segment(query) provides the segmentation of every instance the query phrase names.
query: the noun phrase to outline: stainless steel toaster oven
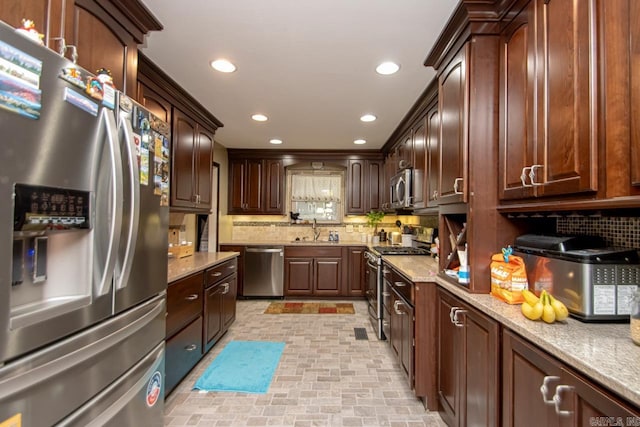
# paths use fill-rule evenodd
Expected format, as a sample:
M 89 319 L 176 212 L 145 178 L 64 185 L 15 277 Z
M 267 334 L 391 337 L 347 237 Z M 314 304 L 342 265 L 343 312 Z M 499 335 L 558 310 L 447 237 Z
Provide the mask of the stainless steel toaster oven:
M 538 293 L 545 289 L 567 306 L 572 316 L 582 321 L 628 321 L 630 312 L 630 298 L 640 284 L 640 261 L 637 250 L 625 248 L 607 247 L 602 240 L 596 237 L 580 236 L 553 236 L 529 234 L 517 237 L 514 247 L 514 254 L 524 258 L 530 289 Z

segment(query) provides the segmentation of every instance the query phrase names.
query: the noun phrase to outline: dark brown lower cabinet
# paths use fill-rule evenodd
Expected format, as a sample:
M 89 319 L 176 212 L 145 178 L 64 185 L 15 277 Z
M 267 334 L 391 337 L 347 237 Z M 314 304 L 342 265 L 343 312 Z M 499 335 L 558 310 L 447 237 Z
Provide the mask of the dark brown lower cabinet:
M 178 333 L 166 341 L 165 358 L 165 395 L 171 392 L 177 385 L 199 361 L 202 356 L 202 333 L 203 323 L 202 316 L 199 317 Z
M 347 272 L 343 270 L 343 251 L 341 247 L 314 246 L 294 247 L 286 246 L 285 250 L 284 269 L 284 296 L 310 296 L 333 297 L 342 295 L 343 275 Z
M 408 304 L 392 288 L 392 304 L 390 310 L 391 317 L 390 321 L 391 335 L 390 340 L 391 346 L 397 358 L 411 388 L 414 386 L 414 308 Z
M 437 352 L 438 409 L 442 418 L 448 426 L 497 426 L 499 422 L 499 345 L 500 325 L 496 321 L 481 313 L 440 287 L 437 293 L 437 335 L 438 339 Z
M 503 426 L 524 427 L 550 426 L 630 425 L 627 420 L 640 421 L 640 410 L 634 408 L 590 380 L 575 372 L 560 361 L 514 333 L 505 329 L 503 336 L 502 410 Z M 612 424 L 593 424 L 611 419 Z M 622 424 L 615 424 L 617 419 L 622 420 Z
M 211 286 L 205 290 L 204 308 L 205 326 L 204 332 L 205 342 L 205 349 L 210 348 L 218 339 L 222 334 L 223 329 L 222 312 L 222 302 L 225 289 L 220 283 L 215 285 Z

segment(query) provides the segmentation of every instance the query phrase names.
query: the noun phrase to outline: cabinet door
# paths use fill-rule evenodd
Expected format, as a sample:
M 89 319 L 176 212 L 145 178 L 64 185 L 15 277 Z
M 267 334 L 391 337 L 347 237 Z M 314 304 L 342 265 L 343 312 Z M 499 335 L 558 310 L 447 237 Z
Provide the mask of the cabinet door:
M 217 284 L 210 287 L 205 290 L 205 303 L 204 307 L 205 319 L 205 330 L 204 328 L 205 344 L 206 348 L 209 348 L 222 335 L 223 329 L 223 302 L 224 293 L 226 288 L 220 284 Z
M 238 213 L 242 213 L 244 208 L 244 197 L 246 182 L 245 184 L 246 170 L 246 162 L 242 160 L 233 159 L 229 161 L 229 181 L 228 212 L 229 214 Z
M 398 165 L 398 169 L 403 169 L 414 166 L 412 162 L 413 158 L 413 135 L 411 129 L 407 134 L 403 136 L 400 142 L 397 147 Z
M 284 198 L 285 191 L 284 176 L 285 178 L 284 168 L 282 160 L 268 159 L 265 162 L 265 171 L 264 187 L 263 191 L 264 195 L 264 213 L 271 214 L 284 214 Z
M 402 301 L 402 299 L 398 305 L 398 310 L 400 314 L 399 318 L 401 326 L 401 342 L 400 363 L 406 376 L 410 386 L 413 390 L 414 376 L 414 308 Z
M 452 308 L 456 306 L 456 301 L 439 288 L 437 304 L 437 367 L 438 409 L 442 418 L 448 426 L 459 426 L 460 392 L 460 376 L 464 373 L 460 371 L 459 353 L 461 346 L 458 328 L 452 323 L 450 315 Z
M 347 178 L 346 183 L 347 187 L 346 192 L 347 201 L 345 214 L 362 214 L 366 213 L 365 208 L 365 160 L 349 160 L 348 165 Z
M 223 292 L 222 307 L 222 318 L 223 328 L 225 332 L 234 321 L 236 316 L 237 283 L 237 275 L 234 274 L 225 279 L 222 284 L 224 288 Z
M 499 324 L 495 321 L 470 308 L 465 306 L 459 317 L 463 319 L 463 345 L 460 370 L 464 372 L 463 380 L 461 388 L 461 425 L 470 426 L 498 426 L 500 417 L 498 407 L 499 397 Z
M 383 173 L 384 175 L 382 162 L 378 161 L 373 161 L 367 160 L 366 163 L 365 180 L 366 184 L 365 199 L 365 214 L 371 210 L 381 210 L 382 198 L 381 193 L 382 191 Z
M 262 213 L 263 209 L 262 200 L 263 177 L 262 160 L 247 160 L 244 193 L 244 213 Z
M 194 166 L 193 162 L 194 158 L 194 152 L 197 135 L 197 126 L 196 122 L 174 107 L 173 111 L 172 158 L 171 165 L 172 169 L 171 186 L 171 206 L 180 207 L 193 207 L 195 203 L 193 196 L 194 180 L 193 174 Z
M 499 185 L 501 199 L 514 199 L 534 196 L 534 188 L 531 184 L 528 175 L 534 162 L 535 144 L 536 115 L 534 109 L 536 57 L 535 52 L 535 16 L 536 0 L 529 3 L 514 19 L 504 31 L 501 37 L 501 82 L 500 123 L 499 136 L 500 140 L 499 153 L 500 158 Z
M 540 167 L 533 167 L 534 181 L 541 184 L 536 191 L 543 195 L 555 195 L 597 190 L 597 170 L 598 166 L 597 147 L 597 116 L 598 94 L 596 90 L 598 78 L 595 65 L 598 61 L 599 39 L 597 33 L 595 0 L 576 1 L 558 0 L 538 0 L 540 13 L 538 17 L 542 29 L 537 34 L 538 57 L 541 61 L 537 74 L 539 81 L 536 95 L 540 101 L 538 109 L 538 138 L 536 162 Z
M 40 0 L 3 0 L 0 10 L 0 20 L 13 27 L 18 28 L 22 27 L 22 19 L 31 19 L 34 23 L 35 27 L 44 37 L 43 42 L 51 48 L 57 51 L 59 44 L 52 38 L 61 36 L 62 12 L 58 1 L 48 0 L 44 1 Z
M 413 136 L 413 158 L 412 162 L 413 168 L 413 198 L 412 202 L 414 208 L 422 208 L 426 207 L 426 177 L 427 158 L 426 139 L 426 121 L 423 117 L 418 123 L 414 129 Z
M 636 1 L 629 1 L 630 11 L 629 15 L 630 41 L 631 45 L 630 48 L 631 56 L 630 60 L 631 68 L 631 117 L 636 118 L 640 117 L 640 28 L 637 24 L 640 20 L 640 3 Z M 629 168 L 631 176 L 630 179 L 635 195 L 640 194 L 640 121 L 636 119 L 631 120 L 630 163 Z
M 365 296 L 365 291 L 366 275 L 370 272 L 366 267 L 366 261 L 364 257 L 364 247 L 350 247 L 348 254 L 348 270 L 349 268 L 346 290 L 346 296 Z
M 285 280 L 285 295 L 289 295 L 293 296 L 297 295 L 310 296 L 313 292 L 313 275 L 314 265 L 313 258 L 285 258 L 284 266 L 285 270 L 284 274 Z
M 147 86 L 142 83 L 138 82 L 138 93 L 137 98 L 144 107 L 160 119 L 169 124 L 171 123 L 172 104 L 159 94 Z
M 466 202 L 467 155 L 468 149 L 467 121 L 468 117 L 467 60 L 468 44 L 465 45 L 445 68 L 439 78 L 440 143 L 440 153 L 439 204 L 443 204 L 459 202 Z
M 213 134 L 199 126 L 197 127 L 197 149 L 194 155 L 195 170 L 194 174 L 195 184 L 196 208 L 209 211 L 211 207 L 212 189 L 213 161 Z
M 549 389 L 546 393 L 546 397 L 550 402 L 561 375 L 560 365 L 553 359 L 510 331 L 506 330 L 503 332 L 502 347 L 502 424 L 506 427 L 537 427 L 542 425 L 551 427 L 559 425 L 559 421 L 554 411 L 553 405 L 545 404 L 540 391 L 546 377 L 553 377 L 557 379 L 547 379 L 547 385 Z
M 440 163 L 439 159 L 440 147 L 440 120 L 438 112 L 438 106 L 436 102 L 427 112 L 426 119 L 427 123 L 426 144 L 427 155 L 426 178 L 425 189 L 428 195 L 427 203 L 428 207 L 436 207 L 438 203 L 439 190 L 438 185 L 440 172 Z
M 386 212 L 393 211 L 390 206 L 391 199 L 391 195 L 390 188 L 391 178 L 395 175 L 396 171 L 396 164 L 393 156 L 390 155 L 386 157 L 384 164 L 384 177 L 382 185 L 382 198 L 381 209 Z
M 137 45 L 131 34 L 115 19 L 95 2 L 86 0 L 67 1 L 67 8 L 72 8 L 72 13 L 66 12 L 65 33 L 66 43 L 77 47 L 79 65 L 94 73 L 101 68 L 105 68 L 111 71 L 115 87 L 130 96 L 135 98 L 137 89 L 136 81 L 137 65 Z
M 314 290 L 312 294 L 322 296 L 339 296 L 341 292 L 342 264 L 342 258 L 326 258 L 316 258 L 314 261 Z
M 390 336 L 387 337 L 389 341 L 392 350 L 397 360 L 400 360 L 402 349 L 402 319 L 401 321 L 402 312 L 399 311 L 398 306 L 402 301 L 395 291 L 391 289 L 390 304 L 389 308 L 390 316 Z

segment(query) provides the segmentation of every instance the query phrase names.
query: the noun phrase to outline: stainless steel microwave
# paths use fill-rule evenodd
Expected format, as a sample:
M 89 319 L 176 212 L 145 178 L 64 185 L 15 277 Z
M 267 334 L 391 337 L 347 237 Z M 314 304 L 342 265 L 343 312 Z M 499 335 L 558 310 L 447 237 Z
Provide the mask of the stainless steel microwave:
M 413 207 L 413 197 L 412 190 L 413 192 L 412 179 L 412 169 L 407 168 L 392 177 L 390 182 L 391 208 L 402 209 Z

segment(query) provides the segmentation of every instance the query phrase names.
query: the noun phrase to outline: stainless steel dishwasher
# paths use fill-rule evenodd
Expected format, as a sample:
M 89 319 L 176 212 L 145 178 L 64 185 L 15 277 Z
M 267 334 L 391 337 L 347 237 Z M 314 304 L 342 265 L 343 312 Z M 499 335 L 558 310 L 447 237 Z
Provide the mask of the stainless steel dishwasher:
M 245 248 L 244 265 L 243 297 L 283 297 L 283 290 L 284 250 L 283 246 L 249 246 Z

